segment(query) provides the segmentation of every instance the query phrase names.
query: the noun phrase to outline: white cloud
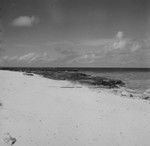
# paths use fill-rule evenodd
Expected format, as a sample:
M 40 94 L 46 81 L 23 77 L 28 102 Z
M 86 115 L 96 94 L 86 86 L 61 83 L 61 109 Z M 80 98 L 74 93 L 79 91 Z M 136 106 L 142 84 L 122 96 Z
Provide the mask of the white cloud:
M 13 26 L 24 27 L 30 27 L 34 25 L 32 24 L 35 24 L 39 21 L 38 18 L 37 18 L 33 16 L 19 16 L 19 17 L 13 20 L 12 24 Z
M 131 39 L 133 38 L 125 37 L 124 32 L 120 31 L 119 30 L 113 38 L 105 39 L 86 40 L 81 42 L 83 48 L 86 48 L 88 47 L 92 49 L 90 50 L 88 50 L 86 49 L 86 52 L 83 52 L 83 54 L 78 56 L 78 57 L 73 60 L 80 63 L 92 63 L 102 58 L 105 59 L 105 57 L 109 56 L 110 58 L 114 58 L 114 60 L 116 56 L 123 57 L 119 54 L 121 54 L 125 57 L 126 53 L 128 55 L 133 55 L 137 52 L 136 51 L 140 50 L 143 46 L 140 41 L 136 40 Z M 92 52 L 89 55 L 88 51 Z M 112 54 L 114 55 L 111 55 Z
M 89 54 L 86 54 L 76 58 L 73 60 L 79 63 L 92 63 L 98 58 L 100 57 L 98 56 L 97 56 L 93 53 Z
M 50 48 L 54 48 L 57 57 L 49 52 L 32 52 L 25 54 L 20 55 L 22 56 L 5 56 L 1 59 L 7 62 L 6 63 L 9 61 L 10 63 L 14 61 L 15 63 L 22 64 L 35 65 L 33 64 L 39 65 L 40 63 L 47 64 L 51 63 L 55 65 L 59 65 L 61 64 L 66 65 L 70 65 L 78 63 L 79 66 L 79 64 L 88 66 L 88 64 L 93 63 L 98 64 L 96 65 L 102 64 L 110 66 L 112 65 L 125 64 L 136 63 L 136 61 L 143 62 L 149 62 L 145 58 L 148 58 L 149 56 L 148 52 L 150 47 L 149 43 L 150 37 L 148 38 L 141 39 L 139 40 L 125 36 L 124 32 L 120 31 L 115 33 L 112 38 L 106 38 L 108 39 L 102 38 L 96 38 L 91 40 L 89 39 L 81 40 L 78 42 L 71 42 L 67 41 L 61 42 L 50 42 L 46 45 L 50 46 Z M 143 58 L 140 56 L 146 56 L 143 60 L 138 58 Z M 23 46 L 20 47 L 24 47 L 24 44 Z M 147 49 L 142 49 L 145 48 Z
M 1 57 L 3 58 L 1 59 L 5 60 L 9 58 L 8 56 Z
M 26 54 L 22 56 L 21 56 L 17 59 L 22 60 L 29 60 L 35 57 L 35 53 L 29 53 L 27 54 Z
M 132 46 L 131 46 L 130 50 L 133 52 L 140 49 L 142 46 L 139 42 L 132 42 Z
M 114 39 L 114 41 L 111 48 L 112 48 L 112 51 L 116 49 L 121 50 L 119 51 L 124 50 L 131 50 L 129 51 L 133 52 L 141 48 L 142 46 L 142 44 L 138 41 L 136 41 L 130 38 L 124 37 L 124 33 L 121 31 L 119 31 L 116 35 Z
M 83 40 L 79 43 L 81 44 L 84 49 L 85 47 L 86 52 L 82 52 L 84 53 L 75 59 L 77 60 L 74 59 L 75 61 L 83 63 L 82 62 L 82 61 L 86 63 L 91 62 L 93 62 L 101 58 L 104 58 L 110 54 L 114 54 L 115 57 L 115 54 L 119 56 L 121 54 L 132 54 L 132 55 L 142 48 L 143 48 L 144 45 L 141 42 L 143 41 L 133 39 L 125 36 L 124 32 L 122 31 L 118 31 L 114 36 L 114 37 L 107 39 L 103 39 Z M 87 54 L 89 51 L 94 54 L 95 54 L 95 57 L 91 55 L 87 55 Z
M 55 58 L 50 57 L 47 52 L 39 53 L 33 52 L 32 52 L 18 56 L 4 56 L 1 58 L 1 62 L 5 62 L 12 63 L 12 62 L 17 63 L 22 63 L 31 64 L 37 62 L 37 63 L 43 61 L 46 63 L 47 62 L 55 60 Z
M 127 41 L 125 40 L 118 40 L 120 41 L 115 41 L 113 44 L 113 48 L 116 49 L 121 49 L 125 48 L 125 47 L 127 43 Z
M 129 40 L 126 38 L 124 38 L 124 33 L 121 31 L 119 31 L 116 35 L 115 39 L 114 40 L 113 47 L 112 45 L 113 49 L 124 49 L 128 43 Z
M 121 31 L 119 31 L 116 36 L 117 39 L 122 40 L 124 36 L 124 33 Z
M 2 59 L 4 61 L 11 61 L 19 59 L 18 58 L 18 56 L 10 56 L 12 57 L 8 56 L 3 56 Z
M 103 49 L 105 48 L 107 52 L 108 51 L 115 49 L 124 49 L 126 46 L 130 41 L 130 39 L 129 38 L 125 38 L 124 36 L 124 32 L 120 31 L 118 31 L 116 35 L 112 38 L 108 38 L 106 39 L 102 38 L 89 40 L 82 40 L 80 43 L 81 46 L 86 48 L 89 47 L 93 47 Z
M 144 38 L 143 42 L 144 40 L 144 46 L 145 48 L 150 49 L 150 36 L 146 36 L 148 37 Z

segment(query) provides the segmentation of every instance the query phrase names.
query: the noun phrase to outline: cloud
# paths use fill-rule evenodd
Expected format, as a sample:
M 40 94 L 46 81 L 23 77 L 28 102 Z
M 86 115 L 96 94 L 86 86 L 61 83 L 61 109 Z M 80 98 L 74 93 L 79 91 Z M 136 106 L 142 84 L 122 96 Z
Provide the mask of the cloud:
M 96 65 L 96 62 L 102 65 L 108 66 L 106 65 L 112 66 L 133 67 L 146 67 L 150 66 L 148 64 L 150 56 L 150 46 L 149 39 L 147 38 L 140 39 L 140 40 L 128 37 L 125 37 L 124 33 L 120 31 L 114 36 L 113 41 L 108 44 L 104 45 L 106 47 L 100 48 L 105 50 L 103 54 L 101 55 L 102 57 L 97 59 L 95 63 Z
M 58 63 L 63 64 L 70 64 L 74 62 L 80 63 L 84 64 L 83 63 L 85 64 L 88 63 L 92 63 L 98 58 L 100 58 L 93 53 L 87 53 L 89 52 L 81 54 L 82 53 L 78 52 L 67 50 L 65 50 L 62 52 L 61 53 L 66 56 L 62 57 L 58 60 L 57 61 Z
M 14 19 L 12 23 L 13 26 L 22 27 L 30 27 L 37 23 L 38 23 L 39 19 L 33 16 L 19 16 L 19 17 Z
M 83 53 L 78 56 L 73 61 L 75 62 L 88 64 L 89 63 L 103 62 L 105 65 L 105 63 L 112 64 L 111 62 L 113 62 L 117 64 L 119 61 L 122 62 L 124 61 L 124 65 L 125 63 L 130 61 L 126 58 L 133 58 L 130 56 L 135 56 L 136 52 L 138 52 L 144 47 L 146 43 L 142 43 L 142 41 L 140 40 L 136 40 L 129 37 L 126 37 L 123 31 L 118 31 L 114 36 L 114 37 L 107 39 L 96 39 L 98 38 L 91 40 L 82 40 L 80 43 L 83 48 L 85 48 Z M 148 42 L 150 41 L 145 41 Z M 104 62 L 102 61 L 105 60 Z
M 143 43 L 139 42 L 141 41 L 136 40 L 126 37 L 125 38 L 124 32 L 120 31 L 119 31 L 113 39 L 112 43 L 109 44 L 109 48 L 108 51 L 112 51 L 116 50 L 121 51 L 127 51 L 127 50 L 131 52 L 134 52 L 140 49 L 141 47 L 142 49 Z
M 21 60 L 28 60 L 32 59 L 36 56 L 35 53 L 29 53 L 24 55 L 19 57 L 18 59 Z
M 55 51 L 57 51 L 57 52 L 67 56 L 70 55 L 76 54 L 77 52 L 70 49 L 71 50 L 65 49 L 61 49 L 61 47 L 55 47 Z
M 134 52 L 142 48 L 142 44 L 141 44 L 137 41 L 132 41 L 130 49 L 133 53 Z M 144 47 L 144 46 L 143 45 L 143 47 Z
M 76 62 L 81 63 L 92 63 L 96 60 L 94 59 L 100 58 L 98 57 L 93 53 L 94 54 L 86 54 L 75 59 Z
M 130 39 L 124 37 L 124 33 L 121 31 L 119 31 L 113 38 L 103 39 L 97 39 L 89 40 L 91 39 L 81 40 L 81 41 L 74 44 L 66 42 L 65 42 L 61 44 L 57 43 L 52 45 L 54 47 L 55 51 L 62 55 L 57 61 L 58 65 L 60 62 L 61 64 L 64 63 L 70 63 L 70 64 L 74 62 L 79 63 L 85 64 L 92 63 L 99 59 L 100 58 L 102 58 L 107 55 L 108 52 L 113 52 L 118 50 L 119 52 L 122 50 L 126 50 L 127 44 L 128 46 L 131 42 L 130 43 Z M 138 44 L 134 44 L 133 46 L 131 45 L 132 49 L 132 51 L 134 51 L 138 49 Z M 76 48 L 72 47 L 72 45 L 74 46 L 78 46 Z
M 31 52 L 29 53 L 18 56 L 7 56 L 7 55 L 2 57 L 1 60 L 1 62 L 5 63 L 7 62 L 11 64 L 11 63 L 22 64 L 22 63 L 25 64 L 31 64 L 37 62 L 37 63 L 42 61 L 47 62 L 52 61 L 55 59 L 50 57 L 49 56 L 47 53 L 47 52 L 40 53 L 32 52 Z
M 55 47 L 55 51 L 58 53 L 62 55 L 62 56 L 57 59 L 54 63 L 55 64 L 59 64 L 63 65 L 64 63 L 64 65 L 69 64 L 73 61 L 75 61 L 73 60 L 80 56 L 80 54 L 76 49 L 75 51 L 71 49 L 66 49 L 59 47 Z
M 72 42 L 65 41 L 63 42 L 48 42 L 50 43 L 46 45 L 50 48 L 50 49 L 45 52 L 31 52 L 17 56 L 6 56 L 2 57 L 3 62 L 7 65 L 8 64 L 26 65 L 33 65 L 37 66 L 42 64 L 43 65 L 47 65 L 45 66 L 52 65 L 62 65 L 69 64 L 73 59 L 77 58 L 80 54 Z M 19 45 L 19 47 L 21 46 L 22 48 L 22 45 Z M 23 46 L 24 48 L 24 45 Z
M 116 34 L 116 38 L 119 40 L 122 40 L 124 36 L 124 33 L 121 31 L 120 31 Z
M 148 37 L 144 38 L 143 42 L 144 44 L 144 48 L 146 49 L 150 49 L 150 36 L 146 36 Z
M 129 43 L 131 48 L 132 46 L 132 44 L 136 42 L 134 41 L 132 41 L 132 39 L 125 37 L 125 35 L 123 31 L 119 31 L 113 36 L 115 37 L 109 38 L 105 38 L 107 39 L 101 38 L 97 39 L 96 37 L 96 39 L 82 40 L 80 43 L 81 46 L 87 48 L 92 48 L 90 49 L 96 48 L 100 50 L 104 50 L 103 49 L 107 52 L 108 51 L 119 50 L 126 49 L 127 45 L 129 48 Z M 135 49 L 135 44 L 134 47 Z M 134 50 L 133 48 L 132 50 Z
M 127 41 L 125 40 L 118 40 L 120 41 L 115 41 L 113 44 L 113 49 L 124 49 L 127 43 Z
M 149 45 L 150 44 L 148 40 L 138 40 L 124 35 L 126 34 L 122 31 L 118 31 L 114 36 L 115 37 L 104 39 L 105 38 L 99 39 L 95 39 L 89 40 L 91 39 L 81 40 L 77 44 L 77 46 L 81 48 L 79 49 L 72 49 L 68 47 L 65 50 L 66 46 L 62 48 L 62 44 L 57 47 L 55 47 L 55 51 L 62 55 L 57 61 L 57 64 L 79 65 L 83 65 L 88 66 L 88 64 L 93 64 L 91 65 L 97 64 L 98 67 L 98 63 L 101 65 L 115 66 L 115 64 L 119 66 L 120 65 L 125 65 L 129 66 L 131 64 L 129 63 L 136 64 L 137 59 L 139 63 L 140 62 L 137 57 L 134 59 L 136 55 L 134 54 L 142 54 L 138 56 L 146 55 L 144 54 L 146 53 L 141 53 L 144 47 Z
M 35 58 L 36 55 L 33 53 L 29 53 L 24 55 L 18 56 L 7 56 L 7 55 L 2 57 L 2 59 L 1 57 L 2 62 L 9 62 L 7 63 L 11 62 L 10 63 L 14 62 L 18 63 L 16 62 L 26 62 L 27 63 L 31 61 L 29 60 L 33 60 L 31 59 Z
M 88 47 L 88 46 L 91 47 L 96 47 L 105 45 L 113 40 L 111 39 L 92 39 L 94 40 L 90 39 L 86 39 L 88 40 L 83 40 L 83 41 L 79 43 L 82 45 Z
M 117 66 L 128 67 L 128 66 L 132 67 L 137 66 L 141 67 L 146 66 L 144 67 L 149 66 L 148 62 L 150 61 L 150 42 L 149 44 L 150 37 L 146 37 L 142 39 L 136 40 L 138 39 L 131 38 L 125 35 L 126 34 L 122 31 L 118 31 L 112 38 L 106 38 L 108 39 L 102 38 L 98 38 L 90 40 L 90 39 L 81 40 L 78 42 L 65 41 L 57 42 L 49 42 L 45 45 L 50 49 L 45 52 L 32 52 L 18 56 L 4 56 L 0 61 L 2 62 L 6 61 L 6 66 L 8 62 L 11 64 L 15 63 L 24 66 L 24 65 L 43 66 L 77 66 L 88 66 L 86 67 L 93 66 L 98 66 L 96 67 L 105 66 Z M 50 52 L 53 51 L 52 53 Z
M 24 61 L 30 63 L 41 61 L 43 61 L 47 62 L 55 60 L 55 59 L 50 57 L 47 52 L 39 53 L 31 52 L 33 53 L 29 53 L 21 56 L 16 60 L 20 61 Z
M 0 20 L 0 56 L 2 56 L 2 52 L 4 51 L 2 48 L 2 41 L 3 29 L 1 19 Z
M 126 38 L 124 38 L 124 33 L 121 31 L 117 32 L 117 33 L 115 37 L 114 42 L 112 47 L 114 48 L 112 49 L 124 49 L 126 46 L 129 40 Z

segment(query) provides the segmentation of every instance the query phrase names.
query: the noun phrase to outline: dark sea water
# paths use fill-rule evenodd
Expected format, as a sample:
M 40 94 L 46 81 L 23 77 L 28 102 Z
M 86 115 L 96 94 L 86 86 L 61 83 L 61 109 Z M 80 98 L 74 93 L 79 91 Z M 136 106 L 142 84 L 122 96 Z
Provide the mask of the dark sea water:
M 83 72 L 94 75 L 99 76 L 106 77 L 114 79 L 119 79 L 125 82 L 125 83 L 127 87 L 127 88 L 134 89 L 141 91 L 146 91 L 144 90 L 150 89 L 150 69 L 122 69 L 118 68 L 114 69 L 103 69 L 97 68 L 99 69 L 95 69 L 91 70 L 93 69 L 82 70 L 82 72 Z

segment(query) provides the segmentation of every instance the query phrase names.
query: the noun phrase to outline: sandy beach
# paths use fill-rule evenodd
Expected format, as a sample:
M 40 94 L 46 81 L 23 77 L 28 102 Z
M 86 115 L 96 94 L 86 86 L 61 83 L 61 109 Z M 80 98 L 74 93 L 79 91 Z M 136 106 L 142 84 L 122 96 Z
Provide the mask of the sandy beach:
M 113 94 L 103 89 L 91 89 L 86 86 L 76 84 L 66 81 L 60 81 L 44 78 L 38 75 L 30 76 L 25 75 L 21 72 L 5 71 L 0 70 L 0 75 L 0 127 L 0 146 L 6 146 L 10 145 L 19 146 L 150 146 L 150 101 L 139 99 L 128 98 Z

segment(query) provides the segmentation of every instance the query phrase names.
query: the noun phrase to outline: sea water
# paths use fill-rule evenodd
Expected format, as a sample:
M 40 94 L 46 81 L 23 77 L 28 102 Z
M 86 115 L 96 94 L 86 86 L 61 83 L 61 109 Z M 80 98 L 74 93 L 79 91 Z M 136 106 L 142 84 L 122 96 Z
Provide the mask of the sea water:
M 123 69 L 118 68 L 117 70 L 117 68 L 113 69 L 109 68 L 110 69 L 102 68 L 96 68 L 98 69 L 94 68 L 96 69 L 87 69 L 82 71 L 85 73 L 86 73 L 97 76 L 106 77 L 114 79 L 119 79 L 123 81 L 126 85 L 127 88 L 134 89 L 141 91 L 144 91 L 150 89 L 150 69 L 127 69 L 123 68 Z

